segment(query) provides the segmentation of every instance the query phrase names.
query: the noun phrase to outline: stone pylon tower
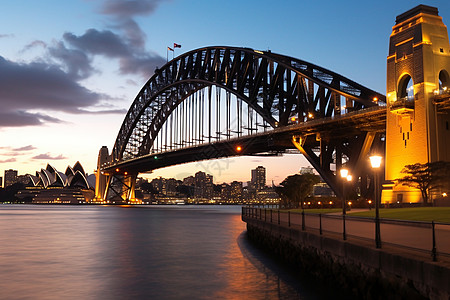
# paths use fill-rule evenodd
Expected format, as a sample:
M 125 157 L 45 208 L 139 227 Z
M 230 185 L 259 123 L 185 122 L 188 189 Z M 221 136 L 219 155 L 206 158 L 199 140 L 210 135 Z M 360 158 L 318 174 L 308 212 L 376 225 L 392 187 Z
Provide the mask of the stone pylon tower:
M 110 161 L 110 157 L 108 153 L 108 148 L 104 145 L 100 150 L 99 152 L 97 166 L 96 175 L 96 179 L 95 200 L 98 201 L 103 201 L 105 197 L 107 184 L 108 179 L 106 175 L 105 176 L 101 170 L 102 166 Z
M 450 47 L 447 29 L 438 13 L 438 9 L 430 6 L 420 5 L 398 16 L 390 37 L 389 54 L 387 58 L 387 110 L 385 179 L 390 183 L 383 185 L 382 201 L 391 203 L 400 202 L 421 202 L 421 196 L 418 190 L 394 184 L 395 180 L 402 177 L 401 171 L 405 165 L 438 161 L 450 161 L 450 122 L 448 89 L 449 85 L 450 59 Z

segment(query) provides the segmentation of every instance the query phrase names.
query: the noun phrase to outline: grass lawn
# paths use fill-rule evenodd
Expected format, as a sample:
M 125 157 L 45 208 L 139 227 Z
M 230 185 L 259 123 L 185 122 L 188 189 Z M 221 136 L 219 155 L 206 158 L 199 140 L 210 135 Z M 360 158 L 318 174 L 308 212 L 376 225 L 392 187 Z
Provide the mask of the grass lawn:
M 397 219 L 419 221 L 432 221 L 450 223 L 450 207 L 420 207 L 416 208 L 402 208 L 380 209 L 380 217 L 388 219 Z M 351 211 L 347 213 L 352 216 L 375 217 L 375 210 L 373 209 L 369 211 L 358 212 L 352 213 Z
M 325 214 L 329 213 L 333 213 L 342 211 L 342 209 L 340 208 L 326 208 L 324 209 L 304 209 L 305 213 Z M 291 209 L 290 212 L 301 213 L 302 211 L 302 209 Z M 289 211 L 287 210 L 286 210 L 284 211 Z

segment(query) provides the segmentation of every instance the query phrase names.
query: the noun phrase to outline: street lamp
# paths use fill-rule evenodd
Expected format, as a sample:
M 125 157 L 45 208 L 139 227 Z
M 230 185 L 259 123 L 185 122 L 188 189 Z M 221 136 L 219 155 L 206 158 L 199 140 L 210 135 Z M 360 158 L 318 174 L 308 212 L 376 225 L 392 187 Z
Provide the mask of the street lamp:
M 345 199 L 346 201 L 345 189 L 345 180 L 348 180 L 349 175 L 350 177 L 352 176 L 350 175 L 349 174 L 349 170 L 344 168 L 340 170 L 340 175 L 343 181 L 342 198 L 342 214 L 344 215 L 346 214 Z
M 381 165 L 382 157 L 378 155 L 373 155 L 371 156 L 370 157 L 370 162 L 372 167 L 374 171 L 374 189 L 375 211 L 375 236 L 376 248 L 381 248 L 380 226 L 379 211 L 379 205 L 380 207 L 379 201 L 380 201 L 378 193 L 378 188 L 379 190 L 378 183 L 378 169 L 379 171 Z
M 343 183 L 342 196 L 342 208 L 343 228 L 343 240 L 346 240 L 346 226 L 345 221 L 346 209 L 346 205 L 345 184 L 345 180 L 350 181 L 352 180 L 352 176 L 349 173 L 348 169 L 343 168 L 343 169 L 340 170 L 340 175 L 342 179 Z

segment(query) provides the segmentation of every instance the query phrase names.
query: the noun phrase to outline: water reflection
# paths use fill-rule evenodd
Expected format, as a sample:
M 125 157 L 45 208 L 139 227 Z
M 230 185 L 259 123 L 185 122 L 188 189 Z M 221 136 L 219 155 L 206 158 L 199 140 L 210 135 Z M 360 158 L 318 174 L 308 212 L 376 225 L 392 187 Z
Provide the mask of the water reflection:
M 245 224 L 240 220 L 240 207 L 204 207 L 200 206 L 142 207 L 50 206 L 2 205 L 0 209 L 0 299 L 243 299 L 312 299 L 316 292 L 302 285 L 282 267 L 249 243 L 245 234 Z

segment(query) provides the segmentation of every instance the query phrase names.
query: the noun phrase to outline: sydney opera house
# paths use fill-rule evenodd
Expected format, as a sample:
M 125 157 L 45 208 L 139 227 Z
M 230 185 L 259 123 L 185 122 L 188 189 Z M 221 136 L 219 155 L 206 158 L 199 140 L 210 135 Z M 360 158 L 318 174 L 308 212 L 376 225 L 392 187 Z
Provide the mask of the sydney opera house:
M 36 176 L 29 175 L 31 183 L 25 190 L 20 191 L 16 196 L 33 203 L 44 203 L 48 204 L 55 203 L 77 204 L 90 202 L 94 198 L 95 180 L 95 174 L 88 175 L 84 170 L 81 164 L 78 162 L 72 167 L 68 166 L 63 174 L 48 163 L 46 168 L 36 172 Z

